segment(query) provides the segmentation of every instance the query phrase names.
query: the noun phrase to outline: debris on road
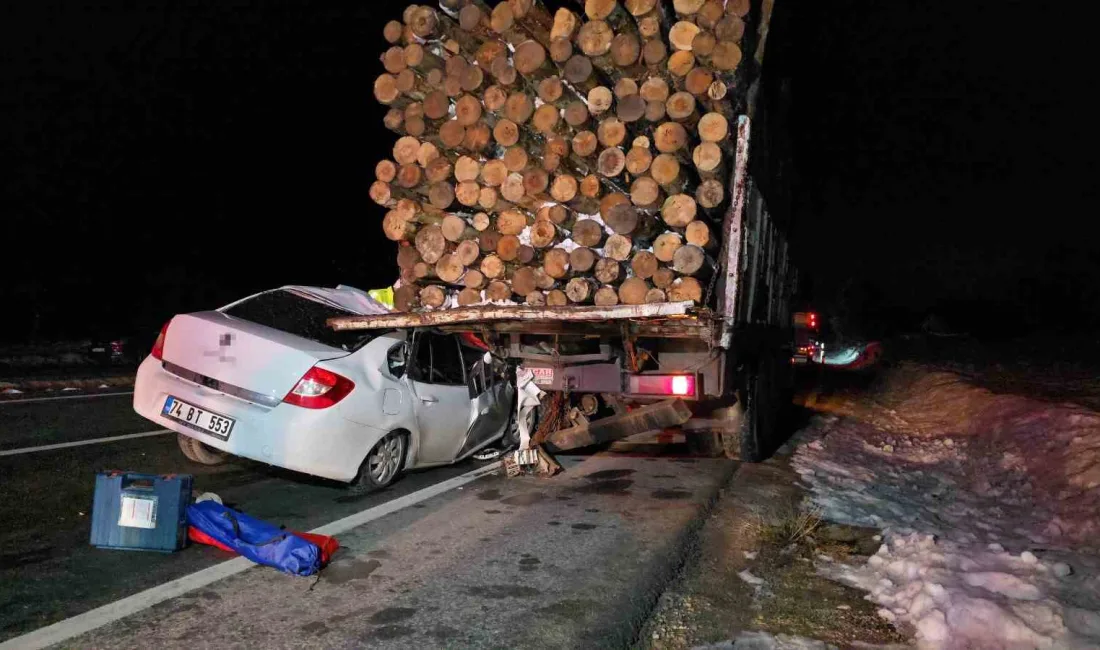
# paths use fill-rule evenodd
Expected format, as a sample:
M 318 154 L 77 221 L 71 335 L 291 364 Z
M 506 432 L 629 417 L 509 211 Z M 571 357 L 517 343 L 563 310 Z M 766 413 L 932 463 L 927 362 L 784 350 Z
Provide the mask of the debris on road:
M 229 508 L 210 498 L 187 507 L 187 520 L 193 533 L 188 534 L 195 541 L 212 545 L 225 550 L 237 553 L 258 564 L 272 567 L 290 575 L 309 576 L 316 574 L 325 564 L 339 545 L 335 538 L 326 536 L 295 533 Z
M 180 550 L 185 544 L 186 509 L 190 500 L 193 479 L 191 475 L 157 475 L 115 471 L 97 473 L 96 480 L 90 543 L 95 547 L 128 550 L 147 550 L 169 552 Z
M 905 366 L 886 381 L 876 404 L 865 400 L 840 406 L 849 417 L 821 417 L 813 428 L 817 438 L 798 447 L 793 462 L 828 520 L 884 528 L 884 544 L 864 563 L 838 563 L 821 568 L 830 576 L 868 591 L 885 616 L 915 627 L 920 647 L 941 648 L 975 643 L 985 647 L 1091 647 L 1100 642 L 1100 561 L 1096 550 L 1100 519 L 1100 414 L 1077 406 L 1051 404 L 1013 395 L 997 395 L 969 385 L 954 375 Z M 882 454 L 882 440 L 904 436 L 908 443 Z

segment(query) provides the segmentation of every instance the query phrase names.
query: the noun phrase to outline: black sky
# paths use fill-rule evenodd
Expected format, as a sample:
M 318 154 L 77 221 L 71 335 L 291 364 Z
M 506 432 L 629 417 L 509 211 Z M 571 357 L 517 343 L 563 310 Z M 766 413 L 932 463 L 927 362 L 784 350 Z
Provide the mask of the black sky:
M 381 25 L 400 14 L 401 2 L 101 2 L 13 0 L 0 9 L 0 20 L 13 31 L 0 41 L 3 120 L 0 143 L 3 158 L 4 312 L 0 338 L 60 337 L 154 328 L 173 312 L 213 307 L 250 292 L 285 283 L 384 285 L 392 279 L 392 249 L 379 230 L 380 211 L 366 195 L 374 164 L 393 144 L 370 93 L 371 79 L 380 72 Z M 794 238 L 823 302 L 849 278 L 863 282 L 887 312 L 914 312 L 942 304 L 987 302 L 991 309 L 1024 314 L 1036 325 L 1097 315 L 1097 227 L 1090 211 L 1096 168 L 1090 114 L 1073 96 L 1089 77 L 1077 75 L 1087 37 L 1074 38 L 1074 20 L 1053 26 L 1030 4 L 1011 2 L 916 3 L 906 0 L 817 3 L 776 0 L 790 10 L 773 31 L 767 66 L 791 80 L 798 183 Z

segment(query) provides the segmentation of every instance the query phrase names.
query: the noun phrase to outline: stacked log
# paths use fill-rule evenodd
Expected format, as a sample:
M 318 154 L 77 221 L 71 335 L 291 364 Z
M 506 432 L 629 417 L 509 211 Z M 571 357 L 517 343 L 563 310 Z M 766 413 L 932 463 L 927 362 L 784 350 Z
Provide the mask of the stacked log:
M 397 310 L 407 310 L 506 302 L 537 305 L 630 304 L 685 300 L 704 304 L 715 269 L 733 151 L 734 90 L 744 86 L 740 72 L 748 0 L 576 0 L 553 13 L 539 0 L 507 0 L 491 6 L 483 0 L 441 0 L 439 6 L 413 5 L 382 30 L 388 47 L 381 57 L 383 71 L 373 82 L 374 97 L 389 108 L 384 125 L 399 135 L 390 158 L 377 163 L 369 196 L 385 210 L 383 231 L 398 247 Z

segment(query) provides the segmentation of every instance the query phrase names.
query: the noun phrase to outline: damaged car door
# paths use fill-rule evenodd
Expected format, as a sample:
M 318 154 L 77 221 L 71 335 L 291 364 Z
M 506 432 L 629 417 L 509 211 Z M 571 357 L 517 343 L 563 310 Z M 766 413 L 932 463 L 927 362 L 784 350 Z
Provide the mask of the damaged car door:
M 419 430 L 419 464 L 449 463 L 472 452 L 498 436 L 507 424 L 508 412 L 506 404 L 509 386 L 503 384 L 490 366 L 479 369 L 476 362 L 470 362 L 473 353 L 462 345 L 458 336 L 428 331 L 418 331 L 413 340 L 413 363 L 410 369 L 410 378 L 417 405 L 417 422 Z
M 514 390 L 511 382 L 507 378 L 503 364 L 487 353 L 472 347 L 464 347 L 468 371 L 467 382 L 470 398 L 474 412 L 474 420 L 458 457 L 464 457 L 475 452 L 502 435 L 510 421 L 511 409 L 514 399 Z

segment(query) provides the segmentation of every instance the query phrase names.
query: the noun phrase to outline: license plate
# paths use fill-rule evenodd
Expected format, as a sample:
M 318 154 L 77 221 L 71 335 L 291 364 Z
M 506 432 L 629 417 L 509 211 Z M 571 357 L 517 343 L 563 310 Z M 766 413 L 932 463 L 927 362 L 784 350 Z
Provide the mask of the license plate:
M 224 440 L 228 438 L 235 424 L 235 420 L 182 401 L 169 395 L 162 410 L 162 414 L 195 429 Z

